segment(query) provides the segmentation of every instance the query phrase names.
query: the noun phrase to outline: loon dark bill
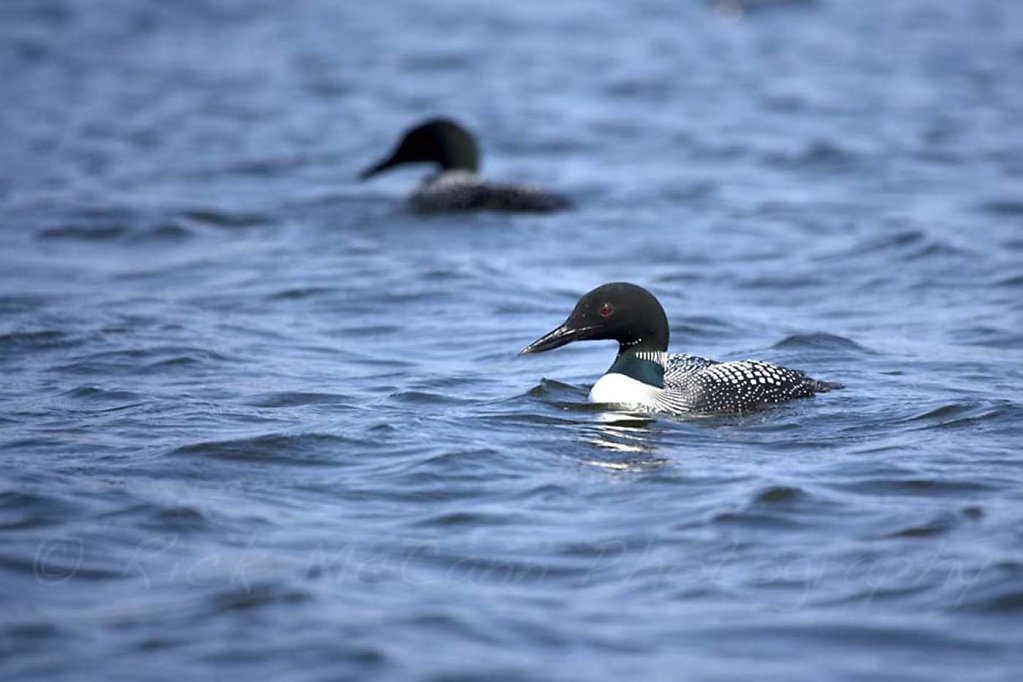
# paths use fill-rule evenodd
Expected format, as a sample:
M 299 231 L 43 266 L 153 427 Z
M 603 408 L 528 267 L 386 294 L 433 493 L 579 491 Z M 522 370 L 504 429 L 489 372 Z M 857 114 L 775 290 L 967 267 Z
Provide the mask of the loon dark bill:
M 369 167 L 360 172 L 358 177 L 362 182 L 378 174 L 399 164 L 401 162 L 395 157 L 397 156 L 393 154 L 388 157 Z
M 598 328 L 594 326 L 580 327 L 572 327 L 570 322 L 566 322 L 532 343 L 520 351 L 520 355 L 542 352 L 558 348 L 575 341 L 591 339 Z

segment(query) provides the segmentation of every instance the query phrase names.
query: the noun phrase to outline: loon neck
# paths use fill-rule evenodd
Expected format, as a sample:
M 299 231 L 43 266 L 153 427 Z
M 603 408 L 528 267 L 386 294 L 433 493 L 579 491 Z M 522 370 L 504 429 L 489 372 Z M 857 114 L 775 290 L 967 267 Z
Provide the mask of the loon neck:
M 463 184 L 469 182 L 479 182 L 479 176 L 475 171 L 466 169 L 441 169 L 437 173 L 425 177 L 422 181 L 423 186 L 441 186 L 451 184 Z
M 480 165 L 475 158 L 468 159 L 464 158 L 449 158 L 445 157 L 437 162 L 441 172 L 463 171 L 474 174 L 478 173 Z
M 651 386 L 658 388 L 664 388 L 664 368 L 667 358 L 667 351 L 644 347 L 644 343 L 630 346 L 621 345 L 617 357 L 607 373 L 615 373 L 624 375 Z

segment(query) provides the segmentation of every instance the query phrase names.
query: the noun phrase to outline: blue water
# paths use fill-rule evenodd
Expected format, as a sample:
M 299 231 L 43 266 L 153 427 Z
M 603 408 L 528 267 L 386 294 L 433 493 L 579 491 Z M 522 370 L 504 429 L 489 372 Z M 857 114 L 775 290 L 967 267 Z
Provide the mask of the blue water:
M 761 2 L 329 2 L 7 0 L 0 7 L 0 674 L 4 680 L 361 679 L 1019 680 L 1023 654 L 1023 3 L 988 0 Z M 631 280 L 656 292 L 672 320 L 672 349 L 721 359 L 764 358 L 846 385 L 847 389 L 744 416 L 609 423 L 584 397 L 615 351 L 597 342 L 521 359 L 516 351 L 561 321 L 582 292 L 610 280 Z M 569 194 L 579 208 L 556 216 L 413 215 L 404 200 L 423 172 L 413 168 L 360 185 L 354 174 L 384 153 L 408 124 L 437 113 L 459 117 L 479 134 L 489 178 L 531 181 Z

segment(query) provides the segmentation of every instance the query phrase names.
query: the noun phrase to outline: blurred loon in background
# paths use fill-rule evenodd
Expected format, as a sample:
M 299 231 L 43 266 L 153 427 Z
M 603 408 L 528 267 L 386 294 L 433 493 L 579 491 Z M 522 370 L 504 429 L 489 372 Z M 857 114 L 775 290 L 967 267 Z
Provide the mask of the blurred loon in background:
M 514 212 L 551 212 L 569 208 L 570 202 L 564 197 L 529 185 L 513 184 L 492 184 L 483 181 L 478 174 L 480 162 L 478 148 L 473 136 L 455 121 L 443 117 L 426 121 L 407 131 L 390 155 L 362 172 L 359 177 L 365 180 L 381 172 L 400 165 L 424 162 L 436 164 L 440 169 L 437 173 L 424 179 L 410 199 L 415 210 L 426 212 L 478 210 L 488 210 Z
M 589 396 L 590 402 L 622 405 L 671 414 L 740 412 L 840 388 L 840 384 L 817 381 L 801 371 L 752 360 L 721 362 L 683 354 L 668 354 L 669 326 L 664 310 L 653 294 L 639 286 L 620 282 L 603 285 L 582 296 L 566 322 L 520 351 L 524 354 L 548 351 L 578 340 L 616 340 L 619 344 L 618 355 L 610 368 L 592 388 Z

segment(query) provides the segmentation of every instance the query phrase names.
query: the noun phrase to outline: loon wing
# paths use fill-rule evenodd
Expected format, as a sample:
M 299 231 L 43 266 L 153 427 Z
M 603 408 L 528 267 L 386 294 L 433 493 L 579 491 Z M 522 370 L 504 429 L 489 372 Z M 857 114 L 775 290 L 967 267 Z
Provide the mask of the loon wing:
M 412 200 L 414 209 L 421 212 L 452 211 L 470 210 L 481 208 L 485 202 L 486 186 L 473 174 L 456 171 L 441 174 L 433 178 L 428 178 L 414 194 Z
M 487 191 L 484 196 L 485 208 L 500 211 L 512 211 L 541 213 L 552 212 L 569 208 L 571 204 L 569 200 L 558 194 L 529 185 L 501 184 L 487 184 Z
M 685 356 L 691 359 L 686 363 L 679 362 L 679 370 L 672 371 L 671 357 L 665 371 L 665 389 L 658 399 L 659 408 L 672 412 L 739 412 L 770 404 L 779 403 L 798 398 L 806 398 L 839 386 L 818 381 L 801 371 L 753 360 L 718 362 Z M 697 366 L 697 361 L 703 361 L 702 366 Z
M 474 175 L 458 173 L 446 173 L 427 183 L 417 191 L 413 197 L 414 209 L 423 212 L 476 210 L 483 209 L 496 211 L 541 213 L 555 211 L 569 207 L 570 202 L 562 196 L 528 185 L 500 184 L 485 183 Z

